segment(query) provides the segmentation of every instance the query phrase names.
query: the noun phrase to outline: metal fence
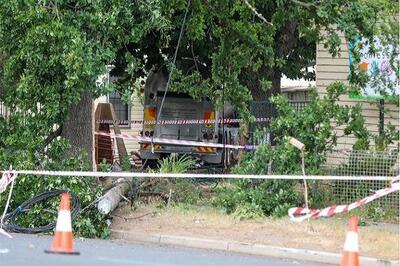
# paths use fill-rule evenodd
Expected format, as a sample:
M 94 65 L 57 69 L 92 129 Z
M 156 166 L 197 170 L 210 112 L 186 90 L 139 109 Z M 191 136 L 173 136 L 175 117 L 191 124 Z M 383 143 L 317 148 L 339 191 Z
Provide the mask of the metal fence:
M 335 150 L 328 154 L 327 161 L 324 167 L 324 173 L 329 179 L 329 175 L 346 176 L 376 176 L 374 177 L 383 176 L 388 177 L 388 179 L 396 177 L 400 174 L 399 155 L 397 148 L 392 150 L 384 152 L 380 151 L 360 150 Z M 327 182 L 323 191 L 325 198 L 330 199 L 334 204 L 350 203 L 371 195 L 376 191 L 390 186 L 390 181 L 371 180 L 365 181 L 348 181 L 340 180 Z M 399 217 L 399 207 L 400 209 L 399 198 L 400 192 L 395 192 L 383 197 L 364 207 L 368 211 L 376 213 L 376 215 L 389 215 L 395 217 Z
M 347 175 L 358 176 L 397 176 L 399 173 L 399 154 L 397 148 L 390 151 L 355 150 L 342 149 L 340 150 L 334 150 L 327 155 L 327 162 L 324 167 L 326 174 L 338 175 L 349 176 Z
M 257 145 L 263 143 L 268 143 L 274 145 L 273 139 L 274 138 L 269 129 L 270 124 L 269 120 L 264 122 L 250 123 L 249 134 L 250 138 L 249 139 L 249 144 Z M 269 118 L 272 119 L 278 116 L 278 112 L 274 104 L 268 101 L 251 101 L 249 104 L 249 110 L 251 114 L 255 117 Z M 309 104 L 309 101 L 289 101 L 289 103 L 297 113 L 304 108 Z
M 364 150 L 334 150 L 327 155 L 327 161 L 323 167 L 320 174 L 326 177 L 326 180 L 314 180 L 308 182 L 309 188 L 309 195 L 313 200 L 312 208 L 320 208 L 334 205 L 349 204 L 360 200 L 375 193 L 375 191 L 389 187 L 392 179 L 400 174 L 399 155 L 398 150 L 383 152 Z M 368 217 L 377 220 L 398 220 L 400 213 L 400 191 L 385 196 L 374 201 L 360 208 Z M 346 180 L 330 180 L 330 176 L 345 176 L 360 177 L 360 180 L 354 180 L 350 181 Z M 281 174 L 271 167 L 270 175 Z M 368 180 L 361 180 L 365 176 L 372 177 Z M 379 180 L 379 177 L 387 177 L 387 180 Z M 300 186 L 301 192 L 304 192 Z
M 319 173 L 326 180 L 312 180 L 308 181 L 309 191 L 309 195 L 312 200 L 311 208 L 322 208 L 335 205 L 348 204 L 358 201 L 373 194 L 378 190 L 389 187 L 392 179 L 400 175 L 400 156 L 397 148 L 390 151 L 350 150 L 343 149 L 339 150 L 334 150 L 327 154 L 327 161 L 321 168 Z M 362 212 L 366 213 L 368 218 L 372 218 L 379 221 L 396 220 L 400 220 L 400 191 L 385 196 L 374 201 L 360 208 Z M 273 175 L 280 175 L 285 173 L 279 171 L 274 161 L 265 162 L 269 174 L 273 179 Z M 329 176 L 360 177 L 360 180 L 332 180 Z M 297 190 L 301 193 L 305 192 L 300 182 Z M 300 166 L 299 162 L 299 170 L 296 174 L 301 175 Z M 306 164 L 306 174 L 310 174 L 308 171 Z M 383 176 L 387 180 L 381 180 Z M 368 180 L 364 179 L 368 176 Z

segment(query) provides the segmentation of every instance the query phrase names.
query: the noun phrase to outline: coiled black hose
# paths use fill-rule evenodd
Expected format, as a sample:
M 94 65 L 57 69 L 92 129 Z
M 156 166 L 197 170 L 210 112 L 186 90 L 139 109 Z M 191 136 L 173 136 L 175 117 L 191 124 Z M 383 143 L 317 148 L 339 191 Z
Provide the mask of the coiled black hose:
M 42 193 L 24 202 L 19 206 L 12 212 L 7 214 L 4 218 L 3 225 L 3 229 L 9 232 L 30 234 L 34 234 L 48 232 L 54 229 L 56 225 L 56 221 L 43 226 L 40 226 L 32 228 L 28 228 L 19 226 L 16 222 L 17 216 L 24 213 L 30 207 L 42 201 L 44 201 L 52 197 L 57 196 L 65 192 L 69 192 L 71 199 L 71 217 L 73 221 L 79 213 L 80 207 L 79 199 L 77 195 L 66 190 L 53 190 L 46 192 Z

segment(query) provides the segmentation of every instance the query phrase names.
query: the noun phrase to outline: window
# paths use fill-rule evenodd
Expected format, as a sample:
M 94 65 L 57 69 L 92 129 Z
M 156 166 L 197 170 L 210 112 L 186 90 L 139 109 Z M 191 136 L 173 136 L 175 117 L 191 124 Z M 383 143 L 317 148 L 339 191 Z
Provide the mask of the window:
M 130 127 L 130 106 L 122 101 L 121 96 L 119 93 L 115 91 L 110 94 L 108 98 L 109 102 L 113 105 L 114 113 L 115 111 L 116 118 L 119 122 L 118 125 L 124 127 Z

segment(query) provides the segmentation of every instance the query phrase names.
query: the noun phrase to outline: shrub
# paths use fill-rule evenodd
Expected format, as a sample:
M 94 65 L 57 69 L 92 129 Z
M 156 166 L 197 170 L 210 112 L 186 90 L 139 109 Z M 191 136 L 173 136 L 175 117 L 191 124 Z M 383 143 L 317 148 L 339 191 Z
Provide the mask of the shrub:
M 170 155 L 170 156 L 163 159 L 159 162 L 159 171 L 162 173 L 183 173 L 187 172 L 190 168 L 194 166 L 196 162 L 192 157 L 185 155 L 180 156 L 175 153 L 174 153 Z
M 240 219 L 245 218 L 255 218 L 261 215 L 270 216 L 281 216 L 287 213 L 288 208 L 300 201 L 297 192 L 293 189 L 297 181 L 279 180 L 271 180 L 261 181 L 242 179 L 229 182 L 223 186 L 217 187 L 215 190 L 217 194 L 213 199 L 213 204 L 224 209 L 228 214 L 232 214 Z M 244 156 L 239 164 L 233 169 L 233 173 L 238 174 L 266 174 L 268 170 L 268 164 L 273 153 L 268 145 L 261 145 L 253 152 L 249 153 Z
M 147 192 L 153 192 L 160 193 L 164 195 L 168 195 L 171 191 L 172 201 L 169 203 L 173 203 L 177 204 L 179 203 L 188 204 L 197 204 L 201 197 L 201 189 L 196 185 L 195 180 L 186 178 L 160 178 L 153 187 L 147 188 Z M 185 173 L 195 165 L 196 161 L 191 157 L 187 155 L 179 155 L 174 153 L 167 157 L 159 161 L 159 167 L 158 171 L 161 173 Z
M 250 152 L 243 157 L 240 163 L 233 171 L 239 174 L 286 174 L 290 175 L 301 174 L 301 153 L 287 142 L 287 137 L 294 137 L 305 144 L 305 166 L 307 174 L 323 174 L 322 166 L 326 161 L 326 155 L 336 145 L 337 137 L 334 129 L 338 126 L 344 126 L 344 135 L 354 134 L 358 140 L 357 147 L 368 146 L 369 134 L 365 127 L 360 105 L 351 107 L 338 104 L 339 96 L 348 92 L 349 87 L 341 83 L 337 82 L 330 85 L 327 89 L 327 94 L 321 98 L 315 90 L 310 91 L 310 102 L 299 111 L 282 95 L 272 97 L 271 102 L 275 105 L 278 115 L 272 121 L 268 129 L 273 137 L 274 147 L 260 145 L 256 151 Z M 222 207 L 229 213 L 235 213 L 238 208 L 242 214 L 244 209 L 251 213 L 257 213 L 257 209 L 261 209 L 263 214 L 277 216 L 284 215 L 289 207 L 300 202 L 295 187 L 298 181 L 275 180 L 257 181 L 242 180 L 231 182 L 228 186 L 217 188 L 217 195 L 214 200 L 214 204 Z M 307 182 L 313 189 L 309 190 L 309 202 L 316 207 L 323 199 L 314 182 Z

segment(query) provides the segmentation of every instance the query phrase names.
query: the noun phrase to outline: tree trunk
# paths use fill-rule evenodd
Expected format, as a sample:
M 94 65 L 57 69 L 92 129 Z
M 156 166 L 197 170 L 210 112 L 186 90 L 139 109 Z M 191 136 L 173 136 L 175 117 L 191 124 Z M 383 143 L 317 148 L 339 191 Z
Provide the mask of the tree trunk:
M 93 148 L 93 119 L 92 115 L 93 111 L 93 101 L 90 93 L 84 93 L 81 95 L 81 99 L 78 104 L 70 106 L 68 110 L 68 116 L 65 121 L 63 125 L 61 136 L 69 141 L 71 147 L 67 151 L 67 156 L 78 156 L 83 150 L 86 154 L 86 158 L 83 159 L 89 164 L 91 170 L 93 167 L 93 160 L 92 156 Z
M 271 76 L 272 86 L 271 91 L 272 95 L 277 95 L 281 93 L 281 75 L 282 75 L 281 71 L 277 70 L 274 70 L 272 75 Z
M 267 101 L 270 96 L 280 94 L 281 92 L 281 71 L 274 69 L 267 69 L 266 67 L 262 67 L 256 72 L 249 70 L 244 71 L 243 76 L 245 80 L 244 83 L 249 89 L 252 95 L 254 101 Z M 272 82 L 272 88 L 268 91 L 264 91 L 261 84 L 260 80 L 264 78 Z

